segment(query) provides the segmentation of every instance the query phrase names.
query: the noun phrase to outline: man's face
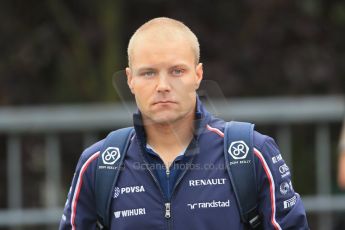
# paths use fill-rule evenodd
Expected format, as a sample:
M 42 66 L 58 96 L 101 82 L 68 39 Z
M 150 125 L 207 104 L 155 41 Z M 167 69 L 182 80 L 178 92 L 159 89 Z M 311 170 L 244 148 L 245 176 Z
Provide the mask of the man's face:
M 196 89 L 198 88 L 203 75 L 202 64 L 195 65 L 195 56 L 190 43 L 185 39 L 173 38 L 168 40 L 164 39 L 158 39 L 151 36 L 143 38 L 133 46 L 133 51 L 131 55 L 131 68 L 126 68 L 126 72 L 128 79 L 128 84 L 135 97 L 137 105 L 142 114 L 145 121 L 157 123 L 172 123 L 188 116 L 193 116 L 196 100 Z

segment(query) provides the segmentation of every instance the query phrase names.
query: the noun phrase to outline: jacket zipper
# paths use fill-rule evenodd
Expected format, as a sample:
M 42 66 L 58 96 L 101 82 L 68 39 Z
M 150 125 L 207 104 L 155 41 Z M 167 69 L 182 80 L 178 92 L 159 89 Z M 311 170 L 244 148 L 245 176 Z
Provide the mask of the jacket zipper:
M 169 192 L 170 186 L 170 169 L 168 168 L 167 167 L 166 174 L 168 181 L 168 193 L 169 197 L 167 197 L 167 201 L 166 199 L 164 204 L 165 208 L 165 214 L 164 216 L 167 221 L 168 229 L 168 230 L 172 229 L 171 224 L 172 217 L 171 210 L 171 201 L 173 197 L 175 189 L 186 173 L 188 169 L 185 169 L 180 176 L 176 182 L 172 190 L 172 194 L 170 197 L 170 190 Z M 165 195 L 164 194 L 159 183 L 156 178 L 153 174 L 149 167 L 146 167 L 154 181 L 158 187 L 161 194 L 164 200 Z M 194 157 L 192 157 L 188 163 L 189 164 L 193 161 Z M 144 161 L 146 164 L 147 166 L 147 163 L 144 159 Z
M 170 219 L 171 217 L 171 203 L 165 203 L 165 217 L 166 219 Z
M 171 197 L 170 194 L 170 183 L 169 179 L 170 175 L 170 169 L 167 169 L 166 172 L 167 177 L 169 185 L 168 188 L 168 194 L 169 196 L 168 201 L 169 202 L 165 203 L 165 218 L 167 219 L 168 223 L 168 229 L 170 230 L 171 228 L 171 216 L 172 218 L 171 209 L 171 201 L 175 193 L 174 192 L 179 183 L 182 179 L 188 170 L 187 168 L 186 168 L 179 177 L 176 182 L 171 192 L 172 192 Z M 194 158 L 193 156 L 188 163 L 189 164 L 191 164 Z
M 149 167 L 146 167 L 146 168 L 149 172 L 155 183 L 157 185 L 162 196 L 164 201 L 165 210 L 165 214 L 164 216 L 167 221 L 168 229 L 169 230 L 171 229 L 171 202 L 169 198 L 168 197 L 166 201 L 164 198 L 165 196 L 161 188 L 159 183 L 156 178 L 153 174 Z M 170 172 L 169 170 L 165 171 L 168 172 L 167 175 L 168 177 L 170 174 Z M 144 159 L 144 161 L 147 166 L 147 163 Z
M 171 217 L 171 208 L 170 191 L 170 170 L 168 166 L 166 169 L 167 184 L 168 184 L 167 188 L 168 190 L 167 194 L 168 192 L 168 201 L 170 202 L 165 203 L 165 217 L 166 219 L 170 219 Z
M 168 230 L 172 229 L 171 222 L 171 204 L 170 187 L 170 169 L 168 166 L 166 169 L 167 184 L 168 182 L 167 191 L 167 196 L 168 194 L 167 201 L 169 202 L 165 203 L 165 217 L 167 221 L 168 229 Z

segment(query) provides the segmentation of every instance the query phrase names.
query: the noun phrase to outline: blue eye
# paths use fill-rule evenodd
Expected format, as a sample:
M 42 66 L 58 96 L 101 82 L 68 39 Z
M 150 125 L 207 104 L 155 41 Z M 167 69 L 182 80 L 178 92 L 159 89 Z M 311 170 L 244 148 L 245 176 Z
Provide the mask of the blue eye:
M 182 69 L 174 69 L 172 72 L 173 75 L 178 76 L 182 75 L 184 72 L 184 70 Z
M 141 76 L 148 77 L 152 77 L 156 74 L 155 73 L 154 71 L 146 71 L 148 72 L 144 72 L 140 74 Z

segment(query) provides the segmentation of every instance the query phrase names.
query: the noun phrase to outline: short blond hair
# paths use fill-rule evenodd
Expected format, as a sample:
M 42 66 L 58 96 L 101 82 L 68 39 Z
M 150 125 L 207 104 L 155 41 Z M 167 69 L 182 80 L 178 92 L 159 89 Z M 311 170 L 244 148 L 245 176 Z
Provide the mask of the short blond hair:
M 131 66 L 131 58 L 133 51 L 133 47 L 135 42 L 141 34 L 150 30 L 158 29 L 162 33 L 166 33 L 164 34 L 170 33 L 175 34 L 180 33 L 185 40 L 190 40 L 191 47 L 194 53 L 195 57 L 195 63 L 198 64 L 200 59 L 200 46 L 197 38 L 195 34 L 185 24 L 180 21 L 173 19 L 165 17 L 159 17 L 150 20 L 145 23 L 137 29 L 130 39 L 128 45 L 127 49 L 128 61 L 128 66 Z

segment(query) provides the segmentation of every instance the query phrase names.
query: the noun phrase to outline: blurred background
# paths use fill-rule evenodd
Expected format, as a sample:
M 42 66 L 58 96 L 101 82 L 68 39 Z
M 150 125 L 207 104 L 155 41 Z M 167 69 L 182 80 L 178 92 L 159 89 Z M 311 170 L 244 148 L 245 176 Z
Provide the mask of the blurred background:
M 0 2 L 0 229 L 57 229 L 76 164 L 83 148 L 102 138 L 112 129 L 131 125 L 131 112 L 134 108 L 127 91 L 122 70 L 126 67 L 127 61 L 126 51 L 128 40 L 137 27 L 153 17 L 166 16 L 181 20 L 195 32 L 201 44 L 201 61 L 204 65 L 204 83 L 200 95 L 215 114 L 227 120 L 235 119 L 255 122 L 259 131 L 275 137 L 292 172 L 294 187 L 302 195 L 307 211 L 311 229 L 345 229 L 345 196 L 337 185 L 338 140 L 345 111 L 345 2 L 338 0 L 271 0 L 215 1 L 189 0 L 107 0 L 101 1 L 25 0 L 10 0 Z

